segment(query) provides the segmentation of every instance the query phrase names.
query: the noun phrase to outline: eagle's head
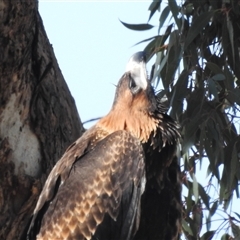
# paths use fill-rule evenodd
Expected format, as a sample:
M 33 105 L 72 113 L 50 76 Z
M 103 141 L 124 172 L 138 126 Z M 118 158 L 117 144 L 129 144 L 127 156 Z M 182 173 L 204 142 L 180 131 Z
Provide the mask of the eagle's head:
M 156 98 L 153 89 L 149 80 L 148 81 L 146 66 L 146 52 L 136 52 L 130 59 L 127 65 L 125 73 L 120 80 L 117 86 L 117 88 L 114 102 L 113 107 L 114 110 L 118 109 L 122 111 L 128 111 L 130 114 L 136 111 L 147 112 L 153 112 L 156 107 Z
M 156 131 L 159 120 L 154 117 L 154 113 L 156 112 L 157 108 L 157 103 L 153 88 L 150 82 L 147 77 L 146 64 L 146 52 L 138 52 L 133 55 L 130 59 L 127 65 L 125 72 L 119 81 L 116 89 L 116 93 L 112 109 L 107 116 L 101 119 L 98 124 L 101 128 L 106 130 L 108 133 L 113 132 L 119 130 L 126 130 L 130 132 L 139 139 L 143 142 L 148 141 L 150 134 Z

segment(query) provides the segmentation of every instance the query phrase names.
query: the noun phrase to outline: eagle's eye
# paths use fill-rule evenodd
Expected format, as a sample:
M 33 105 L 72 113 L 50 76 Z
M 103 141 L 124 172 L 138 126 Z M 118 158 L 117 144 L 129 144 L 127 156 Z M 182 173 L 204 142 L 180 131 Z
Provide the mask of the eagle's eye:
M 137 85 L 136 84 L 134 80 L 129 73 L 129 89 L 131 90 L 132 94 L 135 94 L 139 92 L 140 91 L 140 87 Z

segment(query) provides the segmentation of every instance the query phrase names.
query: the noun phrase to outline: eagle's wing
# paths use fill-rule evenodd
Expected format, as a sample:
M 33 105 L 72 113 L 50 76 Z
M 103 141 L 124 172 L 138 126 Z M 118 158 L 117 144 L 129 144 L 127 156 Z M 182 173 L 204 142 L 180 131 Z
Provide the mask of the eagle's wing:
M 100 141 L 93 149 L 74 161 L 67 159 L 61 159 L 72 163 L 68 176 L 62 182 L 61 175 L 57 169 L 60 163 L 55 166 L 49 177 L 54 176 L 54 172 L 59 173 L 55 183 L 48 178 L 40 198 L 41 203 L 37 204 L 29 231 L 30 238 L 39 232 L 38 239 L 75 239 L 79 240 L 84 239 L 113 240 L 130 239 L 138 220 L 138 215 L 140 200 L 145 186 L 144 155 L 140 141 L 125 131 L 117 131 Z M 73 157 L 75 152 L 77 152 L 77 143 L 68 150 L 73 154 L 64 155 Z M 52 200 L 44 193 L 44 191 L 52 192 Z

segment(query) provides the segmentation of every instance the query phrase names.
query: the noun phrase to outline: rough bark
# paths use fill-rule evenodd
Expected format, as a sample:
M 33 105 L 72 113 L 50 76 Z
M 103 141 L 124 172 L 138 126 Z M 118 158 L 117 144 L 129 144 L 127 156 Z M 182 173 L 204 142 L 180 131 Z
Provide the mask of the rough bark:
M 72 97 L 60 71 L 52 48 L 46 35 L 38 9 L 37 0 L 0 0 L 0 239 L 19 239 L 28 222 L 43 184 L 50 170 L 69 144 L 81 135 L 83 128 Z

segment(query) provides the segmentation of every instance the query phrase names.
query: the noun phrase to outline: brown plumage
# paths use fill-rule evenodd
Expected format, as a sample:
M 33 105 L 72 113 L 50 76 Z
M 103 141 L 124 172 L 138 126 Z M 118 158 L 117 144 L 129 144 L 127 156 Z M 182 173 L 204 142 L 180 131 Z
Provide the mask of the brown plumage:
M 91 239 L 102 240 L 155 239 L 177 239 L 179 234 L 179 228 L 181 220 L 181 185 L 179 179 L 179 168 L 176 155 L 177 144 L 179 137 L 176 124 L 164 111 L 155 95 L 152 87 L 146 77 L 145 56 L 144 52 L 139 52 L 130 59 L 126 72 L 119 81 L 113 106 L 110 112 L 67 149 L 65 153 L 52 170 L 45 184 L 36 206 L 28 233 L 29 239 L 66 239 L 87 240 Z

